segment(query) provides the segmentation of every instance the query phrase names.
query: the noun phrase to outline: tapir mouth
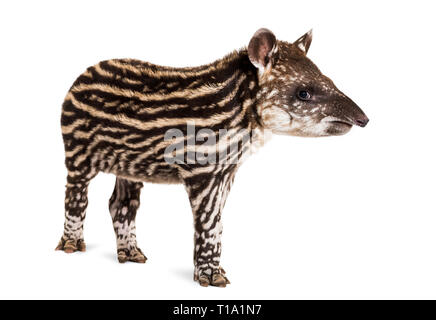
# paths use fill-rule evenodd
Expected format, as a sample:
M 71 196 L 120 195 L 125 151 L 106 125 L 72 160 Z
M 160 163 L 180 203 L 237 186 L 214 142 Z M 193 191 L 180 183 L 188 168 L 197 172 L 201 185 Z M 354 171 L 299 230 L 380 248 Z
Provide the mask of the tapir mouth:
M 327 128 L 327 132 L 332 135 L 341 135 L 345 134 L 350 131 L 353 125 L 350 123 L 345 121 L 337 120 L 333 120 L 335 121 L 330 121 L 328 122 L 330 125 L 328 129 Z
M 326 122 L 342 126 L 348 126 L 350 127 L 354 125 L 362 127 L 365 127 L 369 120 L 366 116 L 364 116 L 362 117 L 357 119 L 352 119 L 347 117 L 346 119 L 342 119 L 330 117 L 329 117 L 323 120 L 326 121 Z
M 328 122 L 336 125 L 342 125 L 350 127 L 354 126 L 353 125 L 353 124 L 347 121 L 337 120 L 332 120 L 334 121 L 330 121 Z
M 341 119 L 336 117 L 330 116 L 323 119 L 322 118 L 322 122 L 326 122 L 333 125 L 346 126 L 350 127 L 354 125 L 353 121 L 350 119 Z
M 329 135 L 341 135 L 345 134 L 350 131 L 353 125 L 353 123 L 349 120 L 345 120 L 330 116 L 330 117 L 325 118 L 321 121 L 329 125 L 326 127 L 326 133 Z

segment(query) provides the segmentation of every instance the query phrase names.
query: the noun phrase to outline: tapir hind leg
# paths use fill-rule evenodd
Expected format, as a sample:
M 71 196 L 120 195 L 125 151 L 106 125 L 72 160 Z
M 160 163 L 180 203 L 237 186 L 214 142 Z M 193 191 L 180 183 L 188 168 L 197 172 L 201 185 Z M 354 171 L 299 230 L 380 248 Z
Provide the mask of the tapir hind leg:
M 115 188 L 109 202 L 109 207 L 117 240 L 117 250 L 119 263 L 123 263 L 129 261 L 141 263 L 145 263 L 147 259 L 140 249 L 138 248 L 136 238 L 136 227 L 135 223 L 136 213 L 140 203 L 140 191 L 143 186 L 143 183 L 126 180 L 127 179 L 117 178 Z

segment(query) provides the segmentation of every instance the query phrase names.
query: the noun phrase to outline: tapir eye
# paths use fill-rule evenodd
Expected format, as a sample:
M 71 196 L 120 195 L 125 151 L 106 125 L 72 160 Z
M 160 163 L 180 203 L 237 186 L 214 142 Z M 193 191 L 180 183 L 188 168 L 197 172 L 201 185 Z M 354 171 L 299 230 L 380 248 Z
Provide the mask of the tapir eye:
M 311 97 L 310 93 L 308 91 L 304 90 L 300 90 L 298 93 L 298 98 L 301 100 L 306 101 L 310 99 Z

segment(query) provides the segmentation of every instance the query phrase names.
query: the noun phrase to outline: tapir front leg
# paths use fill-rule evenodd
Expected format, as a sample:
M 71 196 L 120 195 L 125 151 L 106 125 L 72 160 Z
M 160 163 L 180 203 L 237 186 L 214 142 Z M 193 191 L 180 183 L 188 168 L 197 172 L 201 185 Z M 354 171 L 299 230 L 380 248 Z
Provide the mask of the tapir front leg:
M 194 218 L 194 226 L 195 230 L 194 239 L 194 280 L 198 281 L 202 286 L 206 286 L 210 285 L 224 287 L 230 283 L 220 265 L 222 224 L 221 219 L 221 215 L 234 175 L 234 170 L 227 168 L 218 173 L 208 174 L 201 174 L 185 179 L 185 185 L 189 196 Z

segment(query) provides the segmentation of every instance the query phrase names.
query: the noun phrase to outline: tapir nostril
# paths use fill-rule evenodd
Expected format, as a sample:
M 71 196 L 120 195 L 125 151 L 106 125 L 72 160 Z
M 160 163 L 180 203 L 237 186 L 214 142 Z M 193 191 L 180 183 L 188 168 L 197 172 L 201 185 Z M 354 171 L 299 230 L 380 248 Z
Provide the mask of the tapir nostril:
M 365 118 L 357 119 L 355 121 L 356 124 L 361 127 L 365 127 L 369 121 L 369 120 L 366 116 Z

